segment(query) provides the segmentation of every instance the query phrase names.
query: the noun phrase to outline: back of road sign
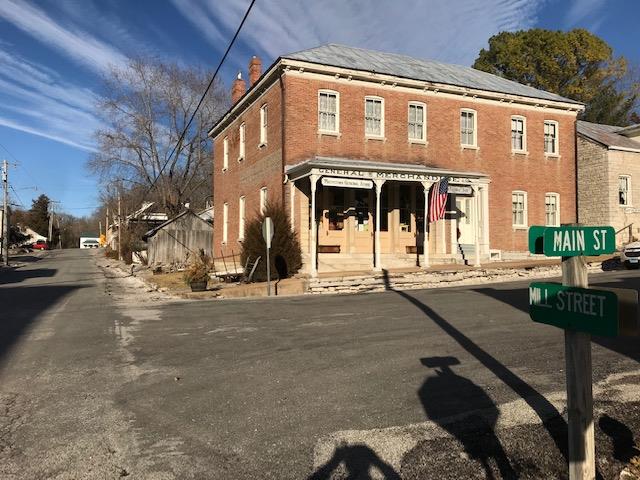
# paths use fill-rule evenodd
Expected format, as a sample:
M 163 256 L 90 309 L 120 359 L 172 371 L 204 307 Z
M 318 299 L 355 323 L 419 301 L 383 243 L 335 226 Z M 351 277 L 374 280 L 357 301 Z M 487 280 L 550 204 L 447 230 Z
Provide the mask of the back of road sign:
M 274 233 L 273 222 L 270 217 L 265 217 L 262 226 L 262 231 L 263 237 L 265 241 L 267 249 L 271 249 L 271 242 L 273 238 Z

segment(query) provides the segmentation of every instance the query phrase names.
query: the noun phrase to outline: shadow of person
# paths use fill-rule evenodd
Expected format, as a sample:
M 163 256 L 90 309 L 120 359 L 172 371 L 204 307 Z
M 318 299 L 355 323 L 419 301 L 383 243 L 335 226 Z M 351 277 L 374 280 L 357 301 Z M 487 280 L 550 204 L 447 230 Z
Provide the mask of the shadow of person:
M 603 415 L 599 420 L 598 424 L 601 430 L 611 438 L 613 443 L 613 455 L 616 460 L 627 463 L 635 456 L 640 455 L 640 451 L 635 445 L 632 432 L 628 427 L 619 421 L 607 415 Z
M 514 479 L 519 477 L 513 469 L 501 444 L 494 431 L 499 415 L 499 410 L 494 402 L 483 389 L 467 378 L 457 375 L 450 367 L 460 363 L 456 357 L 432 357 L 421 359 L 421 363 L 429 368 L 435 368 L 435 375 L 428 376 L 418 392 L 419 397 L 428 418 L 437 423 L 459 441 L 468 455 L 482 464 L 487 478 L 495 478 L 489 460 L 494 459 L 502 479 Z
M 308 480 L 327 480 L 331 479 L 333 474 L 339 475 L 339 479 L 354 480 L 369 480 L 381 478 L 385 480 L 400 480 L 399 474 L 388 464 L 378 457 L 378 455 L 366 445 L 360 444 L 352 445 L 342 444 L 336 448 L 331 458 L 308 477 Z M 374 467 L 382 476 L 378 475 L 372 476 L 371 471 Z M 341 471 L 341 464 L 344 464 L 344 471 Z

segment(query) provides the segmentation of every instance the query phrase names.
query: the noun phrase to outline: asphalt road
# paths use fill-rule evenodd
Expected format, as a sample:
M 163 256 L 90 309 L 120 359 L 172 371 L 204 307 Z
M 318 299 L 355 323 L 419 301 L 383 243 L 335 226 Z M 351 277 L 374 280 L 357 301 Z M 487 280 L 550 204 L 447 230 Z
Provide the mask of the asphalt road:
M 68 250 L 21 258 L 23 267 L 0 271 L 0 477 L 9 479 L 66 478 L 216 479 L 389 478 L 566 478 L 566 431 L 563 333 L 552 327 L 532 323 L 528 318 L 526 282 L 487 284 L 482 286 L 341 296 L 314 296 L 242 300 L 170 301 L 111 268 L 93 251 Z M 633 453 L 633 436 L 640 442 L 640 345 L 637 339 L 593 339 L 593 355 L 598 469 L 602 478 L 615 478 Z M 638 271 L 593 274 L 591 283 L 640 289 Z

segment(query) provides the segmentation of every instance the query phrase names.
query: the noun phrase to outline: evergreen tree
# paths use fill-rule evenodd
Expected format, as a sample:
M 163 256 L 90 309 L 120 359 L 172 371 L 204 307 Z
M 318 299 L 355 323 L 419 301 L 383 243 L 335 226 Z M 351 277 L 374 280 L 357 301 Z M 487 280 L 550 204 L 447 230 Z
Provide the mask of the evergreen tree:
M 39 234 L 44 236 L 48 236 L 49 224 L 49 213 L 50 199 L 45 194 L 41 194 L 37 199 L 33 200 L 31 209 L 29 211 L 28 217 L 29 227 Z

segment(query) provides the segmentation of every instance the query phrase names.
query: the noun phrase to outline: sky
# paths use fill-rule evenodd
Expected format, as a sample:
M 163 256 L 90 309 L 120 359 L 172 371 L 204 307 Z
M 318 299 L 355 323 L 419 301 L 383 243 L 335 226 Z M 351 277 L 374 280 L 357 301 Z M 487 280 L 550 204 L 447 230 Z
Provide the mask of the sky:
M 103 78 L 113 66 L 124 67 L 130 57 L 151 56 L 183 65 L 215 68 L 251 0 L 0 0 L 0 158 L 10 161 L 11 203 L 29 209 L 32 199 L 43 193 L 56 202 L 56 209 L 78 216 L 89 215 L 98 206 L 99 182 L 84 166 L 95 150 L 93 132 L 102 126 L 94 108 L 101 94 Z M 280 55 L 332 42 L 470 66 L 491 36 L 497 33 L 537 27 L 558 30 L 586 28 L 610 43 L 615 52 L 640 65 L 640 29 L 636 28 L 640 12 L 640 0 L 257 0 L 219 76 L 228 86 L 239 70 L 245 73 L 251 55 L 261 56 L 265 69 Z

